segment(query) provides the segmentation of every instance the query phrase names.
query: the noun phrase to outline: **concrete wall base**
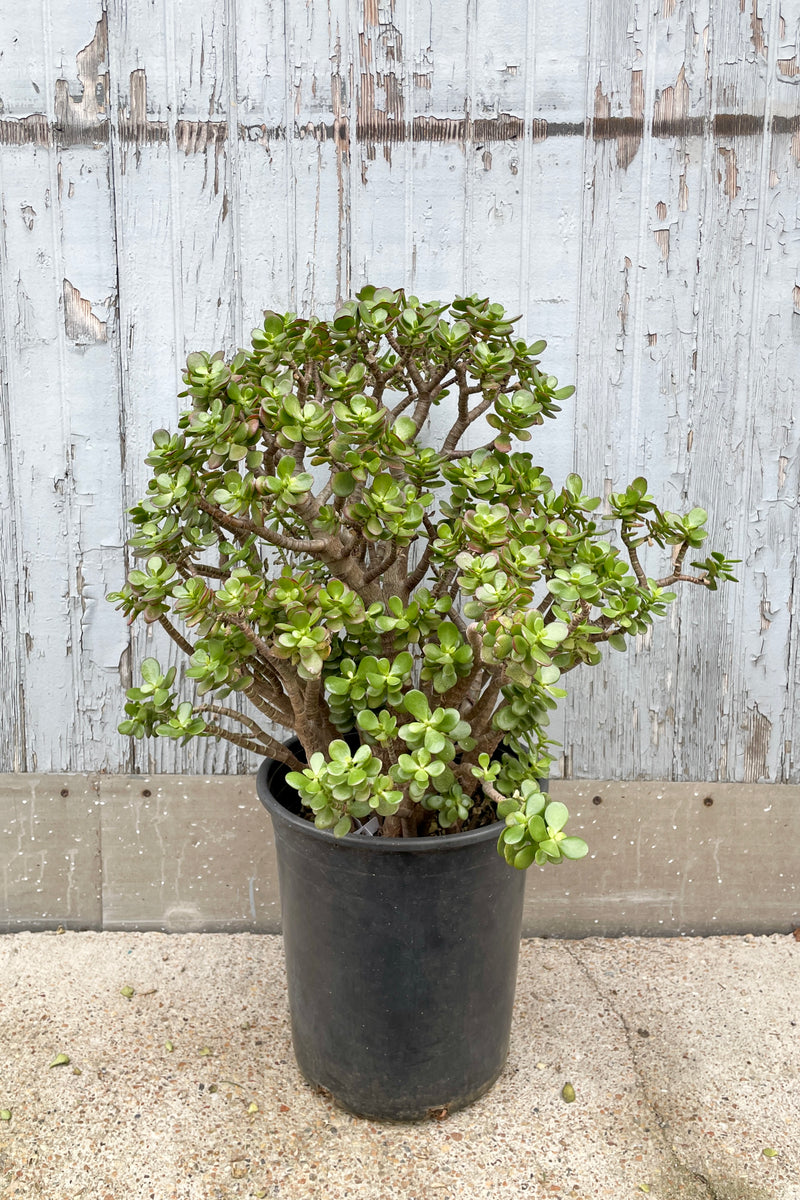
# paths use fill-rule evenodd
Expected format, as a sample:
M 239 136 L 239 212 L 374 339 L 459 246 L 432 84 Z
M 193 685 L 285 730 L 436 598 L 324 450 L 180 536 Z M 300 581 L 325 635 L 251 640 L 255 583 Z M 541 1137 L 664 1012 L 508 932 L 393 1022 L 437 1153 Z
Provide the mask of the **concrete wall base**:
M 0 822 L 2 882 L 1 932 L 50 928 L 274 933 L 280 931 L 280 907 L 271 823 L 256 797 L 253 777 L 62 775 L 0 774 Z M 553 781 L 551 794 L 571 809 L 570 830 L 590 843 L 590 857 L 580 862 L 529 870 L 523 934 L 564 938 L 633 935 L 696 935 L 788 932 L 800 925 L 800 785 L 775 785 L 584 781 Z

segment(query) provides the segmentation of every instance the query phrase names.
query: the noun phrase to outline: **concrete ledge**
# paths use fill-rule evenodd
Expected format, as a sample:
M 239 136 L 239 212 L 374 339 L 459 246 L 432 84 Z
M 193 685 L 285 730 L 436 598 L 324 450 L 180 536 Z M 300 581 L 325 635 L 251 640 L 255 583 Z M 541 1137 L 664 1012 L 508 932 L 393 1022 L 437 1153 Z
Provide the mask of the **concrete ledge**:
M 281 924 L 271 823 L 256 797 L 253 777 L 53 775 L 0 775 L 0 822 L 2 885 L 0 932 L 54 929 L 158 930 L 166 932 L 278 932 Z M 789 932 L 800 924 L 800 786 L 639 782 L 553 781 L 551 793 L 570 807 L 572 832 L 582 834 L 591 846 L 588 860 L 528 871 L 524 936 L 565 937 Z

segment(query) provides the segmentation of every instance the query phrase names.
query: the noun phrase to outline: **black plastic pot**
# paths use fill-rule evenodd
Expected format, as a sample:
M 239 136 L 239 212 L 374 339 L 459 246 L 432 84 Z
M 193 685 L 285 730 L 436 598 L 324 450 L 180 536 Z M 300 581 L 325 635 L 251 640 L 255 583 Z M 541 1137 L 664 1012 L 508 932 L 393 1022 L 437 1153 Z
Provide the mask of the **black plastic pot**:
M 286 767 L 266 759 L 257 775 L 258 794 L 273 821 L 278 860 L 284 942 L 294 1049 L 300 1070 L 309 1083 L 326 1088 L 341 1106 L 360 1116 L 384 1120 L 420 1120 L 433 1110 L 462 1108 L 486 1092 L 500 1075 L 507 1057 L 520 939 L 525 873 L 508 867 L 496 850 L 500 824 L 461 834 L 410 839 L 381 839 L 355 833 L 338 839 L 300 816 L 299 796 L 285 781 Z

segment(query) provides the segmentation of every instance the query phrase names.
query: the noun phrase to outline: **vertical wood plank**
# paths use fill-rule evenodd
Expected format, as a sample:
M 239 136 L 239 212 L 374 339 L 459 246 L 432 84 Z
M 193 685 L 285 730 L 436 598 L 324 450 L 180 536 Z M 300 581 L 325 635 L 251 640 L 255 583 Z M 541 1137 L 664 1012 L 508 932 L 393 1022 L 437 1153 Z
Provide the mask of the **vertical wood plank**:
M 144 460 L 152 445 L 152 431 L 160 427 L 176 428 L 181 360 L 183 356 L 183 297 L 176 278 L 179 273 L 175 170 L 170 161 L 170 136 L 175 137 L 163 10 L 157 4 L 129 5 L 113 0 L 108 7 L 112 175 L 115 203 L 115 231 L 119 284 L 119 340 L 120 386 L 124 441 L 123 480 L 126 509 L 144 494 L 148 476 Z M 165 667 L 170 664 L 171 646 L 162 631 L 138 622 L 130 627 L 129 654 L 120 684 L 138 683 L 141 661 L 148 656 L 157 657 Z M 160 742 L 129 741 L 129 772 L 177 769 L 175 759 L 169 760 Z M 132 551 L 126 548 L 125 563 L 120 565 L 120 585 L 135 560 Z M 120 695 L 120 715 L 125 701 Z
M 578 345 L 579 353 L 575 415 L 575 467 L 596 495 L 625 484 L 644 467 L 639 461 L 642 396 L 633 389 L 641 376 L 643 289 L 649 254 L 646 243 L 653 92 L 655 17 L 649 7 L 622 0 L 618 4 L 591 6 L 586 94 L 591 126 L 585 143 L 584 184 L 588 193 L 583 213 Z M 579 668 L 569 678 L 570 697 L 565 708 L 564 773 L 581 776 L 598 758 L 612 779 L 625 765 L 636 772 L 642 760 L 642 738 L 650 742 L 650 730 L 643 727 L 644 705 L 636 704 L 635 695 L 651 695 L 651 682 L 638 657 L 607 654 L 602 665 L 589 670 Z
M 509 157 L 509 169 L 520 186 L 519 291 L 515 311 L 522 313 L 526 335 L 532 340 L 543 338 L 547 344 L 543 365 L 565 385 L 578 382 L 579 306 L 584 219 L 589 194 L 584 184 L 587 55 L 590 24 L 590 0 L 558 0 L 553 4 L 533 0 L 526 7 L 525 27 L 518 30 L 516 58 L 510 48 L 505 69 L 523 57 L 515 78 L 522 77 L 524 135 L 518 156 Z M 534 430 L 529 448 L 536 462 L 543 465 L 557 488 L 576 467 L 574 445 L 576 396 L 561 402 L 558 419 Z M 550 734 L 556 744 L 563 745 L 565 723 L 570 703 L 568 699 L 551 715 Z M 571 54 L 563 55 L 564 37 L 570 38 Z M 565 770 L 561 755 L 552 774 Z
M 521 185 L 520 289 L 517 311 L 523 313 L 529 338 L 547 340 L 546 366 L 564 385 L 577 383 L 580 346 L 578 321 L 584 224 L 589 195 L 584 179 L 587 51 L 590 25 L 588 0 L 566 0 L 553 4 L 533 0 L 527 7 L 524 47 L 524 106 L 525 138 L 517 170 Z M 574 434 L 576 397 L 562 402 L 558 421 L 535 431 L 531 448 L 538 461 L 544 461 L 556 485 L 575 467 Z M 567 34 L 574 49 L 568 57 L 561 52 Z
M 693 444 L 686 483 L 696 501 L 713 512 L 725 496 L 731 530 L 720 529 L 720 515 L 713 521 L 734 556 L 746 560 L 739 585 L 729 596 L 726 619 L 720 622 L 707 604 L 695 636 L 685 636 L 678 666 L 680 751 L 689 763 L 705 759 L 710 777 L 751 780 L 762 776 L 766 763 L 744 762 L 752 738 L 745 726 L 748 717 L 747 676 L 753 660 L 752 622 L 758 619 L 760 596 L 752 569 L 753 507 L 759 488 L 753 477 L 758 436 L 754 397 L 753 335 L 758 323 L 759 295 L 763 289 L 765 197 L 761 187 L 762 168 L 770 134 L 767 110 L 767 37 L 754 4 L 728 20 L 711 7 L 707 42 L 714 136 L 707 144 L 700 218 L 702 240 L 698 278 L 698 332 L 696 389 L 692 399 Z M 762 743 L 768 732 L 758 719 L 756 736 Z M 749 119 L 730 119 L 729 113 L 738 111 Z M 732 522 L 731 507 L 740 515 Z
M 180 374 L 188 351 L 197 347 L 234 349 L 243 326 L 234 268 L 235 243 L 227 217 L 229 208 L 227 116 L 233 94 L 231 42 L 235 35 L 223 0 L 211 5 L 158 5 L 149 9 L 112 2 L 109 7 L 111 61 L 113 162 L 120 285 L 122 394 L 126 433 L 125 481 L 128 506 L 143 494 L 148 475 L 143 461 L 151 446 L 152 431 L 161 426 L 175 429 L 179 407 Z M 160 629 L 136 624 L 131 635 L 131 677 L 137 678 L 142 658 L 155 655 L 163 665 L 185 666 L 184 658 Z M 149 772 L 173 772 L 186 764 L 186 753 L 163 738 L 133 746 L 135 768 Z M 247 766 L 233 746 L 202 740 L 189 755 L 197 771 L 237 771 Z
M 778 677 L 786 679 L 785 701 L 778 725 L 778 758 L 774 777 L 781 781 L 797 779 L 800 767 L 800 589 L 797 581 L 800 574 L 800 429 L 796 418 L 800 368 L 800 132 L 798 84 L 800 73 L 800 0 L 782 0 L 778 20 L 767 219 L 768 257 L 766 276 L 768 305 L 764 321 L 765 376 L 760 405 L 769 412 L 771 443 L 765 462 L 765 498 L 773 509 L 773 527 L 767 530 L 767 553 L 775 558 L 766 564 L 770 580 L 776 567 L 782 579 L 778 598 L 768 594 L 761 612 L 768 623 L 773 659 L 779 659 Z
M 28 767 L 26 740 L 26 712 L 24 699 L 25 655 L 20 615 L 22 610 L 21 497 L 17 476 L 16 421 L 12 419 L 11 407 L 18 394 L 16 385 L 17 355 L 13 333 L 17 327 L 20 305 L 29 304 L 29 298 L 18 290 L 17 314 L 12 314 L 12 279 L 6 232 L 9 222 L 8 200 L 2 160 L 0 162 L 0 331 L 0 499 L 0 555 L 4 568 L 0 573 L 0 635 L 4 649 L 0 655 L 0 728 L 4 732 L 0 744 L 0 769 L 5 772 L 25 771 Z
M 18 314 L 9 350 L 14 362 L 6 418 L 9 449 L 15 461 L 18 621 L 24 640 L 24 679 L 18 679 L 18 693 L 24 690 L 24 764 L 27 769 L 75 769 L 89 753 L 104 770 L 119 762 L 120 744 L 107 705 L 124 642 L 104 606 L 103 597 L 119 547 L 119 438 L 116 379 L 109 343 L 115 300 L 115 274 L 105 140 L 105 24 L 61 4 L 43 5 L 36 44 L 25 43 L 7 65 L 8 71 L 30 79 L 42 117 L 50 123 L 54 134 L 38 136 L 39 147 L 24 145 L 10 152 L 3 169 L 3 207 L 13 218 L 6 222 L 3 256 L 8 280 L 16 278 Z M 17 91 L 18 118 L 30 119 L 23 110 L 31 97 Z
M 289 216 L 290 254 L 293 259 L 292 280 L 292 307 L 302 315 L 331 316 L 338 300 L 347 296 L 351 289 L 350 230 L 351 219 L 351 165 L 355 119 L 354 80 L 349 4 L 336 0 L 326 5 L 306 5 L 294 0 L 286 5 L 286 125 L 290 175 Z
M 525 128 L 526 77 L 525 72 L 526 32 L 536 5 L 523 6 L 509 12 L 498 6 L 477 3 L 470 12 L 469 30 L 470 110 L 470 137 L 465 153 L 468 182 L 465 241 L 465 278 L 467 290 L 491 297 L 516 313 L 522 270 L 520 247 L 522 236 L 522 180 L 519 174 L 520 153 L 530 130 Z
M 351 246 L 351 289 L 354 293 L 367 282 L 380 286 L 411 288 L 409 211 L 413 174 L 411 136 L 413 117 L 413 63 L 418 54 L 415 41 L 416 12 L 413 3 L 382 0 L 379 4 L 365 4 L 359 12 L 351 40 L 355 83 L 355 137 L 351 142 L 352 153 L 350 234 Z
M 284 5 L 265 5 L 256 0 L 237 0 L 237 43 L 236 58 L 239 141 L 238 155 L 240 252 L 238 262 L 243 318 L 243 337 L 246 343 L 251 329 L 259 323 L 263 309 L 291 310 L 293 303 L 294 250 L 288 250 L 294 243 L 294 213 L 289 211 L 294 189 L 291 168 L 294 150 L 294 130 L 288 126 L 287 36 Z
M 797 213 L 787 137 L 776 140 L 774 124 L 789 96 L 777 81 L 782 19 L 777 5 L 752 2 L 739 14 L 739 22 L 722 22 L 712 9 L 710 68 L 715 83 L 715 143 L 709 164 L 703 218 L 707 241 L 701 267 L 699 369 L 703 381 L 697 396 L 696 434 L 691 465 L 692 487 L 714 507 L 719 496 L 729 497 L 726 539 L 741 563 L 739 585 L 730 596 L 727 622 L 715 624 L 711 613 L 691 659 L 685 662 L 683 694 L 687 705 L 684 748 L 688 761 L 702 759 L 702 743 L 720 746 L 716 767 L 719 777 L 750 782 L 781 779 L 787 754 L 783 713 L 794 705 L 798 687 L 785 640 L 791 629 L 796 523 L 776 497 L 784 470 L 797 455 L 797 435 L 787 402 L 798 372 L 797 341 L 792 335 L 791 297 L 784 255 L 783 214 L 789 201 L 789 239 L 797 239 Z M 716 712 L 707 704 L 714 660 L 723 679 L 722 703 Z
M 431 6 L 427 19 L 420 14 L 415 23 L 415 38 L 419 47 L 412 75 L 413 83 L 412 166 L 414 186 L 410 202 L 412 284 L 415 292 L 424 299 L 445 299 L 467 289 L 465 246 L 467 172 L 466 167 L 467 120 L 470 113 L 469 45 L 467 35 L 467 13 L 474 9 L 449 0 Z
M 91 162 L 76 148 L 64 148 L 59 159 L 62 193 L 61 226 L 64 251 L 63 324 L 66 336 L 63 363 L 64 426 L 69 440 L 71 485 L 68 497 L 74 554 L 72 600 L 78 642 L 70 650 L 75 659 L 73 701 L 81 731 L 76 759 L 69 767 L 76 770 L 88 750 L 98 770 L 114 770 L 124 751 L 124 740 L 117 732 L 120 704 L 119 669 L 127 644 L 126 628 L 104 597 L 112 590 L 122 549 L 120 420 L 116 360 L 116 268 L 107 149 L 94 150 Z

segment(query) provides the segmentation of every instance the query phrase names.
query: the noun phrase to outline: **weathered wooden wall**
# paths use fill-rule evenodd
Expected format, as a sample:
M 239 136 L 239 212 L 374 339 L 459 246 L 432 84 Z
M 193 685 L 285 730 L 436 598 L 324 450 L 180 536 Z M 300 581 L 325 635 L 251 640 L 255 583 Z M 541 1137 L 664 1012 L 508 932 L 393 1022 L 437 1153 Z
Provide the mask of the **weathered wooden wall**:
M 667 508 L 695 502 L 709 508 L 714 543 L 742 561 L 740 587 L 684 596 L 647 646 L 570 680 L 573 693 L 559 721 L 565 774 L 577 777 L 800 782 L 798 567 L 800 324 L 800 0 L 530 0 L 514 7 L 496 0 L 285 0 L 38 0 L 27 6 L 0 0 L 0 312 L 2 408 L 0 427 L 0 771 L 232 771 L 253 767 L 227 748 L 130 744 L 116 733 L 124 685 L 153 644 L 141 630 L 131 635 L 103 594 L 121 583 L 126 564 L 124 510 L 142 490 L 150 430 L 176 419 L 180 364 L 190 348 L 240 345 L 266 306 L 330 315 L 337 301 L 366 281 L 410 288 L 430 298 L 477 290 L 524 314 L 528 333 L 547 337 L 551 370 L 579 387 L 559 422 L 540 431 L 540 455 L 556 479 L 575 468 L 600 492 L 643 471 Z

